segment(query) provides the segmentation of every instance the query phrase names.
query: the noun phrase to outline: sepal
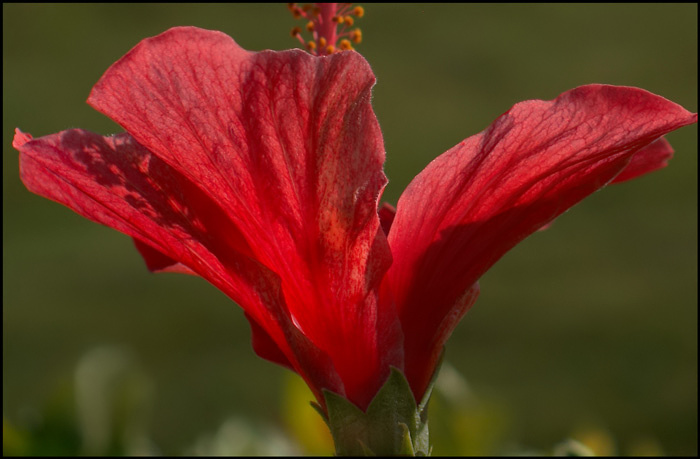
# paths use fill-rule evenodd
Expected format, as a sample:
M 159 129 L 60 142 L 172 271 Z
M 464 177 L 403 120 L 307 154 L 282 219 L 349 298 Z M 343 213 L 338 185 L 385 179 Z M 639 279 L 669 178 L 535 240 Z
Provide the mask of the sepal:
M 323 391 L 325 397 L 328 423 L 335 443 L 336 454 L 340 456 L 367 456 L 371 455 L 382 456 L 400 455 L 405 456 L 422 456 L 429 455 L 429 436 L 426 407 L 429 395 L 422 400 L 420 407 L 416 402 L 407 380 L 400 370 L 392 367 L 386 382 L 372 400 L 365 412 L 342 396 L 327 390 Z

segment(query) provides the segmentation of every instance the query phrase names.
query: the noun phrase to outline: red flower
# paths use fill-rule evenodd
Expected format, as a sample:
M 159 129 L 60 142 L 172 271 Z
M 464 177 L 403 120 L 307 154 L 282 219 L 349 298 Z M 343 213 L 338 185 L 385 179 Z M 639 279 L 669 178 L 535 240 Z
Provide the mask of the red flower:
M 552 101 L 526 101 L 514 106 L 480 134 L 470 137 L 433 161 L 405 190 L 395 212 L 387 205 L 377 212 L 378 200 L 386 183 L 382 134 L 369 102 L 375 78 L 367 62 L 353 50 L 317 58 L 300 50 L 246 52 L 224 33 L 182 26 L 141 42 L 104 73 L 87 102 L 122 125 L 128 132 L 107 137 L 76 129 L 34 139 L 18 130 L 13 144 L 20 152 L 21 179 L 31 191 L 59 202 L 86 217 L 132 236 L 151 271 L 183 271 L 204 277 L 242 306 L 253 330 L 253 345 L 257 354 L 300 373 L 323 405 L 322 389 L 327 387 L 364 409 L 389 374 L 390 365 L 404 370 L 417 400 L 424 394 L 445 340 L 478 295 L 478 278 L 510 248 L 594 191 L 612 181 L 622 181 L 664 166 L 672 151 L 662 135 L 696 121 L 698 116 L 663 98 L 637 88 L 590 85 L 570 90 Z

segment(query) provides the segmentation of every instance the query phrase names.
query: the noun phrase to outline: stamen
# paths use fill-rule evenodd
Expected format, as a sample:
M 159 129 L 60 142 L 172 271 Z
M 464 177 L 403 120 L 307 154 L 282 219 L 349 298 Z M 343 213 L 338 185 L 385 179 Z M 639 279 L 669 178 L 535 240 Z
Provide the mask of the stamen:
M 303 27 L 294 27 L 291 31 L 291 36 L 299 40 L 304 47 L 313 55 L 326 55 L 343 51 L 354 50 L 352 43 L 359 44 L 362 40 L 361 31 L 356 28 L 351 30 L 357 18 L 364 16 L 364 9 L 359 6 L 354 7 L 349 3 L 320 3 L 299 5 L 295 3 L 288 3 L 287 7 L 296 19 L 302 18 L 307 20 Z M 306 42 L 302 35 L 302 31 L 311 34 L 311 38 Z

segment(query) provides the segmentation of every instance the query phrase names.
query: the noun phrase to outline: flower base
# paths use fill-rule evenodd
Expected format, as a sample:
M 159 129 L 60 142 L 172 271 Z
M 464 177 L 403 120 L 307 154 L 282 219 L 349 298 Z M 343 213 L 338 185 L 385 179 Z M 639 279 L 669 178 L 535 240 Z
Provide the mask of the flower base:
M 329 426 L 335 444 L 337 456 L 425 456 L 430 455 L 427 407 L 432 386 L 428 389 L 420 404 L 416 403 L 408 382 L 402 372 L 392 366 L 389 378 L 373 399 L 365 412 L 343 397 L 328 390 L 323 390 L 328 412 L 327 416 L 318 405 L 312 403 Z

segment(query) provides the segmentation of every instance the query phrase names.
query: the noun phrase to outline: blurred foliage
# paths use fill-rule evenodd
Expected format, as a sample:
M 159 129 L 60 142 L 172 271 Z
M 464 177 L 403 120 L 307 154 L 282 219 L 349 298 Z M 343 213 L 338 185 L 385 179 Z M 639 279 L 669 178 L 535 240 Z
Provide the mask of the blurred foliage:
M 17 153 L 10 146 L 15 126 L 39 136 L 75 126 L 106 134 L 122 130 L 83 102 L 104 70 L 140 40 L 181 24 L 225 31 L 246 49 L 284 49 L 298 45 L 287 33 L 295 23 L 283 4 L 143 4 L 3 4 L 3 446 L 20 454 L 42 454 L 41 445 L 55 444 L 54 454 L 82 451 L 79 419 L 72 398 L 57 388 L 70 382 L 74 364 L 86 351 L 110 342 L 132 350 L 151 383 L 125 378 L 122 397 L 142 410 L 131 422 L 115 422 L 108 437 L 151 451 L 173 454 L 192 448 L 225 448 L 227 432 L 277 432 L 289 420 L 280 411 L 288 372 L 254 356 L 244 315 L 223 294 L 199 279 L 178 275 L 150 275 L 126 236 L 87 221 L 60 206 L 27 192 L 17 177 Z M 697 455 L 697 125 L 668 136 L 677 152 L 668 169 L 596 194 L 509 253 L 481 280 L 482 295 L 448 342 L 447 357 L 480 397 L 455 404 L 438 392 L 430 409 L 435 450 L 493 451 L 512 443 L 512 451 L 546 451 L 569 437 L 597 453 Z M 387 148 L 386 172 L 391 181 L 383 197 L 394 204 L 404 187 L 433 158 L 467 136 L 477 133 L 517 101 L 534 98 L 548 99 L 583 83 L 608 83 L 643 87 L 697 112 L 697 4 L 407 4 L 365 5 L 366 15 L 359 22 L 365 41 L 358 46 L 378 77 L 373 100 Z M 140 440 L 117 426 L 148 424 Z M 322 454 L 327 442 L 298 441 L 307 451 Z M 105 452 L 118 453 L 108 441 Z
M 65 382 L 54 388 L 54 392 L 42 409 L 16 423 L 3 417 L 3 455 L 8 456 L 149 456 L 160 454 L 160 449 L 150 438 L 147 420 L 155 394 L 150 379 L 139 366 L 130 352 L 117 347 L 100 347 L 88 351 L 77 364 L 72 383 Z M 581 425 L 571 435 L 548 450 L 535 449 L 518 443 L 512 436 L 512 415 L 502 402 L 475 394 L 466 381 L 453 366 L 445 362 L 437 380 L 429 407 L 432 456 L 501 456 L 506 455 L 571 456 L 611 456 L 619 453 L 613 434 L 597 425 Z M 314 396 L 302 379 L 290 372 L 285 379 L 280 414 L 284 422 L 280 427 L 235 416 L 228 417 L 212 432 L 200 432 L 193 443 L 176 453 L 191 456 L 328 456 L 334 453 L 333 442 L 328 427 L 310 403 Z M 653 438 L 639 438 L 625 452 L 627 456 L 660 456 L 664 452 Z
M 328 426 L 320 415 L 310 405 L 310 401 L 315 399 L 311 391 L 303 380 L 297 374 L 289 372 L 285 379 L 283 412 L 285 426 L 301 447 L 304 453 L 311 455 L 332 455 L 335 451 L 332 437 Z
M 65 380 L 53 388 L 49 399 L 41 408 L 26 412 L 16 420 L 3 419 L 3 455 L 52 456 L 80 456 L 149 455 L 156 452 L 149 443 L 144 421 L 148 416 L 147 408 L 152 400 L 151 384 L 149 380 L 136 366 L 132 357 L 121 348 L 93 348 L 81 358 L 75 370 L 73 381 Z
M 457 454 L 471 456 L 486 456 L 504 454 L 508 448 L 508 442 L 511 432 L 511 414 L 501 400 L 484 396 L 477 396 L 461 375 L 447 362 L 443 362 L 433 393 L 429 407 L 429 424 L 434 455 L 440 456 Z
M 79 427 L 75 418 L 74 409 L 70 395 L 58 390 L 42 409 L 24 413 L 22 424 L 17 424 L 3 416 L 3 456 L 72 456 L 81 453 L 81 441 Z

